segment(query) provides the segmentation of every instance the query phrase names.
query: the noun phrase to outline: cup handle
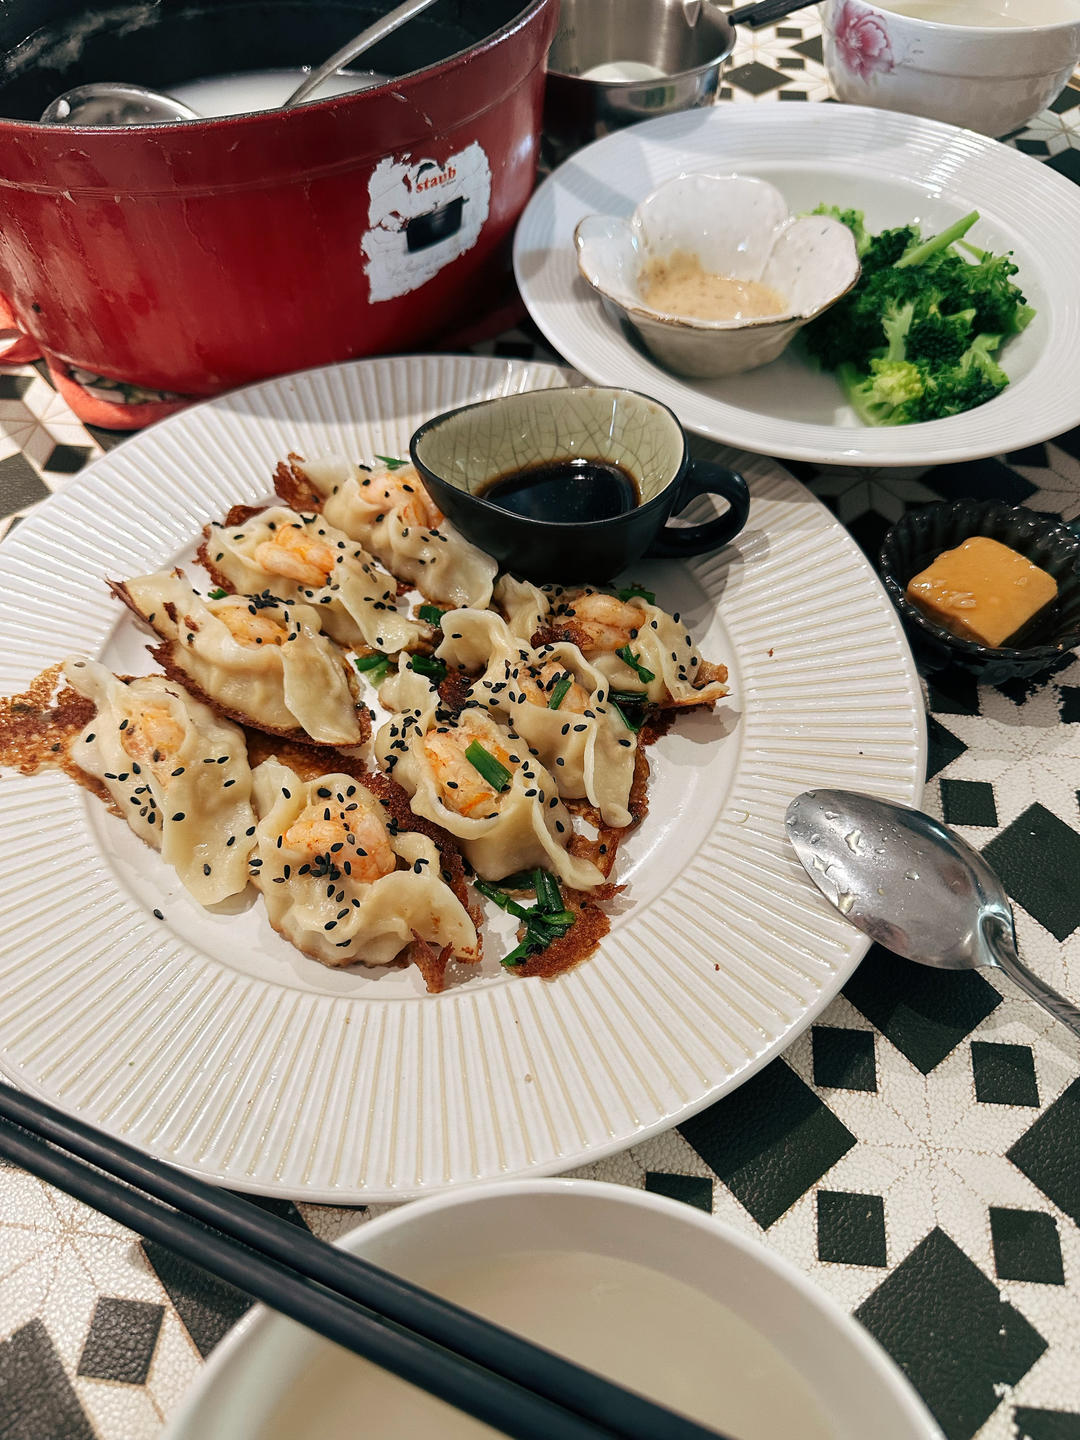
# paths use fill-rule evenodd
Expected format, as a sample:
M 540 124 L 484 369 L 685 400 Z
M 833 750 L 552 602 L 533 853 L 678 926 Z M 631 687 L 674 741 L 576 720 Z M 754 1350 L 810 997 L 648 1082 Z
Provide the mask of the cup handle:
M 676 527 L 668 523 L 660 530 L 646 553 L 650 557 L 667 558 L 688 557 L 716 549 L 733 539 L 743 528 L 748 517 L 750 502 L 749 490 L 742 476 L 724 466 L 703 460 L 695 460 L 690 463 L 682 481 L 672 514 L 679 512 L 693 499 L 702 494 L 715 494 L 727 500 L 729 508 L 726 513 L 701 524 Z

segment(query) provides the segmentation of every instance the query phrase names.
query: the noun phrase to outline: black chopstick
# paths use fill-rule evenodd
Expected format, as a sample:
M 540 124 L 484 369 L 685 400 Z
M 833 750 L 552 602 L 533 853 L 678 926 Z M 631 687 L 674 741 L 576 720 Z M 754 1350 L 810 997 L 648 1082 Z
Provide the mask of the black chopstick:
M 715 1440 L 716 1433 L 660 1407 L 307 1233 L 226 1191 L 219 1190 L 21 1092 L 0 1083 L 0 1153 L 143 1235 L 155 1240 L 303 1324 L 510 1435 L 529 1440 L 597 1440 L 601 1436 L 635 1440 Z
M 746 24 L 755 29 L 784 18 L 788 15 L 814 4 L 818 0 L 757 0 L 757 3 L 744 6 L 729 12 L 726 18 L 734 25 Z

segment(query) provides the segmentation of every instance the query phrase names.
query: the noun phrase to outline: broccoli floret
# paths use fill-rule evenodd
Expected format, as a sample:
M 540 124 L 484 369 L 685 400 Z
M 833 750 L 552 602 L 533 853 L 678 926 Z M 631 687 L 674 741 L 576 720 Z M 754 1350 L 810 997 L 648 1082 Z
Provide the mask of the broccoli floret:
M 882 329 L 888 346 L 883 358 L 890 361 L 901 361 L 911 358 L 908 353 L 908 339 L 914 318 L 915 306 L 913 301 L 909 300 L 901 304 L 890 301 L 882 316 Z
M 1008 377 L 990 353 L 1000 344 L 1001 336 L 979 335 L 956 364 L 936 371 L 921 400 L 914 408 L 913 419 L 930 420 L 965 412 L 991 400 L 1008 384 Z
M 972 327 L 976 312 L 973 308 L 944 316 L 936 303 L 928 307 L 925 316 L 912 324 L 906 338 L 905 358 L 924 363 L 933 368 L 955 364 L 959 360 L 974 338 Z
M 803 333 L 803 342 L 809 354 L 818 360 L 824 369 L 835 369 L 845 360 L 865 369 L 873 356 L 882 352 L 887 343 L 882 316 L 909 301 L 915 302 L 919 294 L 920 284 L 917 271 L 903 271 L 888 267 L 862 279 L 850 293 L 806 328 Z
M 868 425 L 879 426 L 903 424 L 917 418 L 917 412 L 926 394 L 928 377 L 921 367 L 906 361 L 896 361 L 878 358 L 871 361 L 868 374 L 862 374 L 853 366 L 843 363 L 838 370 L 838 377 L 846 395 L 861 420 Z
M 863 212 L 853 209 L 842 209 L 838 207 L 819 204 L 815 209 L 806 213 L 813 215 L 822 215 L 835 219 L 844 224 L 853 232 L 857 255 L 861 258 L 870 243 L 870 237 L 865 227 Z
M 859 281 L 850 293 L 804 330 L 804 346 L 824 367 L 835 370 L 849 400 L 865 424 L 888 425 L 929 420 L 966 411 L 993 398 L 1009 381 L 993 356 L 1006 338 L 1024 328 L 1035 313 L 1011 278 L 1018 270 L 1010 255 L 994 256 L 961 239 L 980 217 L 974 212 L 926 241 L 912 225 L 883 233 L 866 241 Z M 957 244 L 976 257 L 972 264 L 954 249 Z M 848 214 L 819 207 L 819 213 Z
M 907 226 L 881 232 L 877 236 L 871 237 L 865 251 L 860 257 L 864 276 L 894 265 L 912 245 L 919 241 L 919 232 L 915 227 Z
M 1008 336 L 1024 328 L 1035 313 L 1026 303 L 1023 293 L 1010 279 L 1018 269 L 1009 254 L 999 256 L 988 255 L 974 265 L 966 264 L 969 297 L 976 310 L 975 329 L 977 333 L 987 332 Z

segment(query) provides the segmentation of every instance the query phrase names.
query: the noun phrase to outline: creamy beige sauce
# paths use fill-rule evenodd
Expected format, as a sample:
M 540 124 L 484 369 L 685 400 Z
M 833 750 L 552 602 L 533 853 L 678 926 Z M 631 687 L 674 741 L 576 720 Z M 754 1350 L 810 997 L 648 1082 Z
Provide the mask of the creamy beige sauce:
M 647 305 L 666 314 L 706 320 L 726 320 L 759 318 L 784 314 L 787 307 L 784 297 L 771 288 L 759 282 L 735 279 L 705 270 L 696 254 L 679 250 L 664 257 L 654 256 L 645 263 L 638 277 L 640 295 Z
M 497 1322 L 741 1440 L 829 1440 L 831 1433 L 810 1386 L 763 1336 L 721 1304 L 691 1286 L 633 1262 L 576 1252 L 526 1252 L 453 1268 L 435 1266 L 409 1277 Z M 257 1435 L 265 1440 L 354 1440 L 361 1434 L 384 1440 L 486 1440 L 498 1433 L 337 1347 L 326 1344 Z

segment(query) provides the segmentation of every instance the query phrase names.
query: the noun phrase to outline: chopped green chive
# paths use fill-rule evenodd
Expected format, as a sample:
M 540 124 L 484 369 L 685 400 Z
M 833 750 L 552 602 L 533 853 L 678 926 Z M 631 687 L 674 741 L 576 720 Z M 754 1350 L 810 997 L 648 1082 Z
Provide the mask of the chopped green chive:
M 624 602 L 635 597 L 643 598 L 649 604 L 656 604 L 655 593 L 636 583 L 615 591 L 617 598 Z
M 637 692 L 610 691 L 608 701 L 618 714 L 627 728 L 637 732 L 644 722 L 644 708 L 647 703 L 647 695 Z
M 436 685 L 444 679 L 446 674 L 446 666 L 444 662 L 434 657 L 421 654 L 412 654 L 409 661 L 409 668 L 415 672 L 433 681 Z
M 364 675 L 375 685 L 380 684 L 387 674 L 390 668 L 389 658 L 380 653 L 376 652 L 362 657 L 354 657 L 353 662 L 357 671 Z
M 612 702 L 613 708 L 627 728 L 634 732 L 640 731 L 643 721 L 642 717 L 636 716 L 626 710 L 617 702 Z
M 511 780 L 511 772 L 478 741 L 474 740 L 466 747 L 465 758 L 496 791 L 500 793 L 508 788 Z
M 568 673 L 564 673 L 558 680 L 551 691 L 548 703 L 548 709 L 558 710 L 570 689 L 573 682 L 572 676 Z
M 519 919 L 526 920 L 531 912 L 514 900 L 501 889 L 493 884 L 477 879 L 474 883 L 476 889 L 483 895 L 501 908 Z
M 646 685 L 655 679 L 654 673 L 639 663 L 638 659 L 631 651 L 629 645 L 625 645 L 616 650 L 616 656 L 625 662 L 638 676 Z
M 444 615 L 446 612 L 433 605 L 426 604 L 419 607 L 418 614 L 420 619 L 436 627 L 440 626 Z
M 409 462 L 399 458 L 376 454 L 374 458 L 382 462 L 388 469 L 393 470 L 402 467 Z
M 544 924 L 553 928 L 558 927 L 560 933 L 565 933 L 565 929 L 570 927 L 576 919 L 572 911 L 561 909 L 556 911 L 549 912 L 545 911 L 543 918 Z
M 208 591 L 208 598 L 216 600 L 223 598 L 225 598 L 228 592 L 222 588 L 218 587 Z
M 563 902 L 558 883 L 550 872 L 539 868 L 534 872 L 535 889 L 539 908 L 546 912 L 563 911 Z
M 484 881 L 474 881 L 475 887 L 480 893 L 523 922 L 526 932 L 524 940 L 502 959 L 501 964 L 508 967 L 519 965 L 531 955 L 546 948 L 556 939 L 564 935 L 575 922 L 576 916 L 564 906 L 558 880 L 549 872 L 538 868 L 530 872 L 523 870 L 501 882 L 519 888 L 533 887 L 537 896 L 537 904 L 527 909 L 512 899 L 504 889 Z

